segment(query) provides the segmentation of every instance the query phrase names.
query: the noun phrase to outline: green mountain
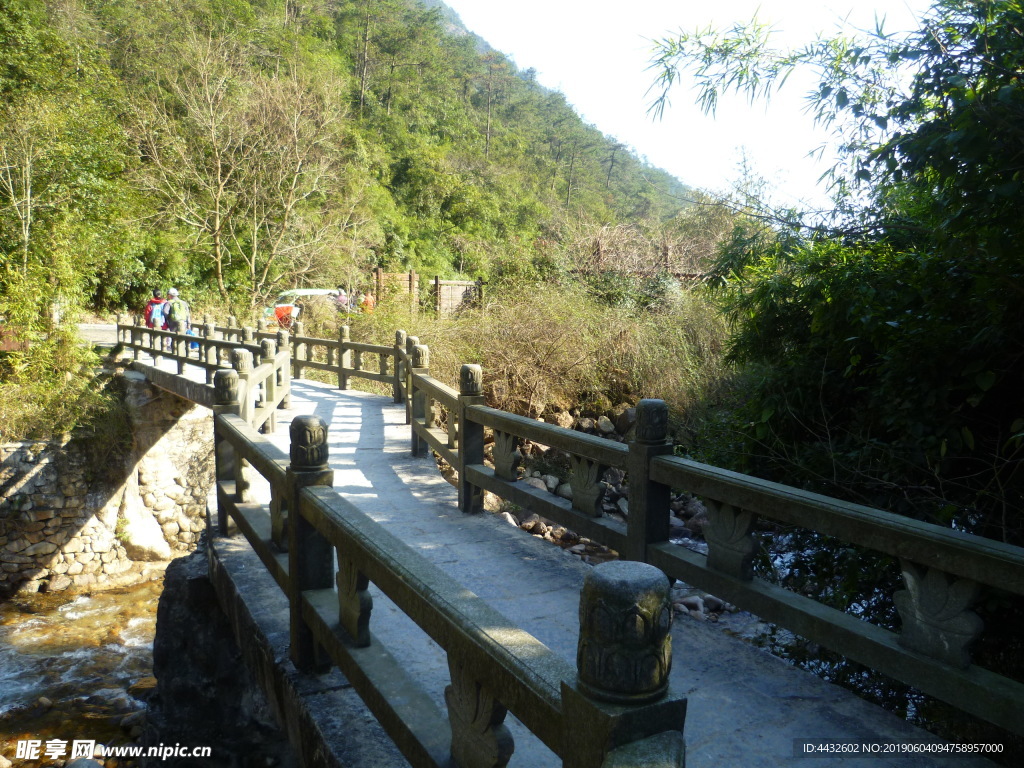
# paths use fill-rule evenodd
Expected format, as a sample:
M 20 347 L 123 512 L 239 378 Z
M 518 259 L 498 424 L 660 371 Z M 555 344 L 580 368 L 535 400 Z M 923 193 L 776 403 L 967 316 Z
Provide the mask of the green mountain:
M 192 294 L 254 307 L 282 287 L 350 280 L 376 266 L 449 276 L 539 276 L 551 271 L 667 263 L 672 227 L 688 191 L 679 182 L 579 118 L 561 93 L 546 89 L 463 27 L 456 14 L 442 4 L 395 0 L 192 0 L 139 3 L 128 0 L 10 0 L 0 8 L 0 135 L 5 154 L 0 175 L 0 295 L 37 309 L 57 299 L 68 305 L 85 300 L 101 307 L 138 306 L 152 287 L 178 283 Z

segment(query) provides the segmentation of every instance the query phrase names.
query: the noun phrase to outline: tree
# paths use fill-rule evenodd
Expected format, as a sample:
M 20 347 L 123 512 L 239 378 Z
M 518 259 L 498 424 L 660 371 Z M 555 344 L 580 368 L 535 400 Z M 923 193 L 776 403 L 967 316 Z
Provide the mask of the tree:
M 5 315 L 25 328 L 51 328 L 56 302 L 67 312 L 85 301 L 105 264 L 125 252 L 120 242 L 129 195 L 124 175 L 129 164 L 127 138 L 115 119 L 121 107 L 120 95 L 99 54 L 84 41 L 63 38 L 52 26 L 41 31 L 30 23 L 41 10 L 33 3 L 16 3 L 0 11 L 0 38 L 5 44 L 6 74 L 0 81 L 4 97 L 0 103 L 0 294 L 6 298 Z
M 241 40 L 190 37 L 177 49 L 175 58 L 182 63 L 167 79 L 167 90 L 154 90 L 145 109 L 139 112 L 136 125 L 147 155 L 142 177 L 148 189 L 162 201 L 165 216 L 192 231 L 196 242 L 205 248 L 218 292 L 226 299 L 239 289 L 252 307 L 283 284 L 293 284 L 331 260 L 343 228 L 338 226 L 346 207 L 334 203 L 343 191 L 344 153 L 341 148 L 343 112 L 335 97 L 342 87 L 335 81 L 314 82 L 304 77 L 294 61 L 282 73 L 260 74 L 247 65 L 247 47 Z
M 838 208 L 829 227 L 789 218 L 768 238 L 734 237 L 722 253 L 733 273 L 725 299 L 736 321 L 732 354 L 762 372 L 751 410 L 751 447 L 758 446 L 760 472 L 798 471 L 809 485 L 1018 543 L 1024 541 L 1024 415 L 1016 391 L 1024 370 L 1024 302 L 1024 264 L 1018 252 L 1024 233 L 1024 187 L 1024 11 L 1017 1 L 938 0 L 914 33 L 895 37 L 880 29 L 859 38 L 821 38 L 797 51 L 773 51 L 766 28 L 755 23 L 719 34 L 710 31 L 664 39 L 655 62 L 662 90 L 654 110 L 664 107 L 669 90 L 688 71 L 696 78 L 702 104 L 711 110 L 722 89 L 735 88 L 754 96 L 770 94 L 795 67 L 814 67 L 820 83 L 809 97 L 819 120 L 834 126 L 846 158 L 834 170 Z

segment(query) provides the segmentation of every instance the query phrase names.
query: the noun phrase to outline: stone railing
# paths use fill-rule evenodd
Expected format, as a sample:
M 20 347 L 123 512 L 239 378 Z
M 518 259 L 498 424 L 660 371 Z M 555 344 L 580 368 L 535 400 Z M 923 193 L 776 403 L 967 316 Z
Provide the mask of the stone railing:
M 653 564 L 672 577 L 712 593 L 785 628 L 1016 733 L 1024 733 L 1024 684 L 973 664 L 969 647 L 984 629 L 973 607 L 986 590 L 1024 595 L 1024 550 L 1007 544 L 674 457 L 667 436 L 667 406 L 660 400 L 640 401 L 635 438 L 628 446 L 485 406 L 480 366 L 462 366 L 459 392 L 430 376 L 428 347 L 399 330 L 393 347 L 354 344 L 343 327 L 336 341 L 297 336 L 306 350 L 321 349 L 320 355 L 307 352 L 297 371 L 318 366 L 337 373 L 339 386 L 346 389 L 353 376 L 392 383 L 395 402 L 405 402 L 414 455 L 432 449 L 457 471 L 460 509 L 469 514 L 480 511 L 485 490 L 617 551 L 623 558 Z M 797 525 L 898 559 L 906 588 L 891 596 L 903 623 L 897 634 L 753 576 L 752 561 L 758 546 L 755 530 L 759 517 Z M 559 450 L 569 456 L 571 501 L 519 482 L 520 444 L 524 439 Z M 706 556 L 669 543 L 670 493 L 681 490 L 700 496 L 708 511 Z M 624 525 L 602 515 L 603 471 L 611 466 L 627 472 L 629 515 Z M 493 435 L 493 468 L 484 463 L 485 430 Z M 364 356 L 378 361 L 376 370 L 364 368 Z M 435 410 L 442 412 L 445 429 L 436 425 Z
M 510 711 L 570 768 L 684 765 L 685 699 L 668 690 L 667 677 L 670 666 L 668 579 L 654 567 L 641 563 L 611 562 L 589 573 L 582 592 L 577 666 L 571 666 L 337 494 L 328 464 L 327 426 L 315 415 L 293 419 L 289 457 L 261 437 L 240 417 L 239 382 L 235 371 L 216 372 L 215 439 L 217 462 L 218 525 L 222 535 L 236 524 L 290 600 L 291 659 L 300 669 L 319 670 L 330 664 L 339 667 L 413 766 L 503 767 L 513 752 L 512 736 L 502 722 Z M 371 582 L 446 652 L 452 681 L 444 692 L 448 715 L 387 650 L 386 638 L 371 633 Z M 270 488 L 270 503 L 256 503 L 250 493 L 252 471 L 262 476 Z
M 212 382 L 217 371 L 230 367 L 237 372 L 241 386 L 242 417 L 254 428 L 272 433 L 276 427 L 276 409 L 288 407 L 290 399 L 291 363 L 289 332 L 280 329 L 272 338 L 257 339 L 252 328 L 218 328 L 207 317 L 202 325 L 195 326 L 196 335 L 146 328 L 137 317 L 131 322 L 119 316 L 117 326 L 117 338 L 122 347 L 132 352 L 134 368 L 144 374 L 154 384 L 200 405 L 212 408 L 215 398 Z M 205 384 L 184 377 L 188 365 L 205 371 Z M 161 368 L 161 361 L 172 360 L 178 375 Z M 147 355 L 153 359 L 153 365 L 142 362 L 141 355 Z
M 463 366 L 459 393 L 429 376 L 429 350 L 410 339 L 407 384 L 413 454 L 429 447 L 457 470 L 460 508 L 468 514 L 480 511 L 485 490 L 617 551 L 623 558 L 653 564 L 669 575 L 713 594 L 778 625 L 1013 732 L 1024 734 L 1024 684 L 973 664 L 969 647 L 983 632 L 982 620 L 971 610 L 985 589 L 1024 595 L 1024 549 L 880 510 L 861 506 L 676 457 L 667 435 L 668 411 L 663 400 L 640 400 L 635 437 L 628 446 L 485 406 L 482 394 L 482 373 L 478 366 Z M 755 530 L 759 518 L 795 525 L 898 559 L 905 587 L 891 596 L 903 624 L 897 634 L 754 576 L 752 562 L 760 546 Z M 568 454 L 572 501 L 519 482 L 520 444 L 525 439 Z M 669 542 L 671 492 L 684 491 L 700 496 L 708 511 L 706 556 Z M 629 517 L 624 525 L 602 516 L 603 471 L 611 466 L 627 472 Z M 484 464 L 485 429 L 493 433 L 493 468 Z M 444 410 L 447 430 L 435 426 L 435 407 Z

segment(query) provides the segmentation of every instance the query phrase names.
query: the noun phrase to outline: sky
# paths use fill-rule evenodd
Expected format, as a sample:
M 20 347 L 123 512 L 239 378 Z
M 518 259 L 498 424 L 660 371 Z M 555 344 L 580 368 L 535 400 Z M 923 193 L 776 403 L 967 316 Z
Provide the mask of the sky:
M 885 18 L 888 32 L 917 29 L 917 19 L 931 3 L 920 0 L 632 0 L 444 0 L 460 16 L 465 26 L 514 60 L 519 69 L 536 68 L 541 85 L 562 91 L 587 122 L 635 149 L 636 153 L 694 188 L 728 191 L 740 178 L 740 163 L 745 156 L 753 171 L 770 183 L 772 201 L 779 205 L 816 208 L 825 204 L 825 189 L 816 181 L 830 164 L 807 155 L 830 140 L 829 132 L 815 125 L 805 109 L 805 89 L 793 78 L 768 102 L 750 103 L 742 96 L 721 98 L 715 116 L 705 115 L 695 103 L 696 93 L 684 84 L 677 85 L 661 121 L 647 115 L 655 74 L 648 69 L 653 41 L 682 30 L 690 32 L 710 26 L 721 28 L 756 17 L 774 28 L 779 47 L 807 44 L 820 32 L 831 34 L 840 29 L 874 28 L 876 15 Z

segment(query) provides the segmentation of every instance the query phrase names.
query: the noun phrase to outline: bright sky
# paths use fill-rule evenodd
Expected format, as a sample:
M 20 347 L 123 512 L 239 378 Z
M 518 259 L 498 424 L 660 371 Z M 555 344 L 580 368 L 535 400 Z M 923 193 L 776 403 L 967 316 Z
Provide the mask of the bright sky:
M 777 30 L 777 46 L 799 45 L 813 40 L 817 32 L 832 33 L 845 23 L 855 28 L 873 28 L 875 16 L 885 16 L 887 32 L 917 29 L 916 17 L 931 4 L 923 0 L 682 0 L 467 0 L 445 0 L 460 16 L 465 26 L 511 57 L 521 69 L 536 67 L 540 84 L 562 91 L 587 122 L 630 146 L 656 166 L 664 168 L 692 187 L 716 190 L 728 190 L 739 177 L 738 165 L 745 152 L 755 171 L 774 186 L 773 199 L 781 205 L 822 206 L 825 193 L 815 182 L 828 165 L 806 157 L 830 138 L 825 130 L 816 128 L 804 108 L 805 89 L 791 79 L 767 106 L 761 102 L 750 105 L 743 97 L 721 98 L 715 117 L 704 115 L 695 104 L 695 93 L 684 85 L 677 85 L 662 121 L 653 121 L 646 113 L 651 97 L 645 94 L 655 77 L 647 68 L 651 57 L 651 41 L 681 30 L 692 31 L 712 25 L 721 29 L 757 17 Z

